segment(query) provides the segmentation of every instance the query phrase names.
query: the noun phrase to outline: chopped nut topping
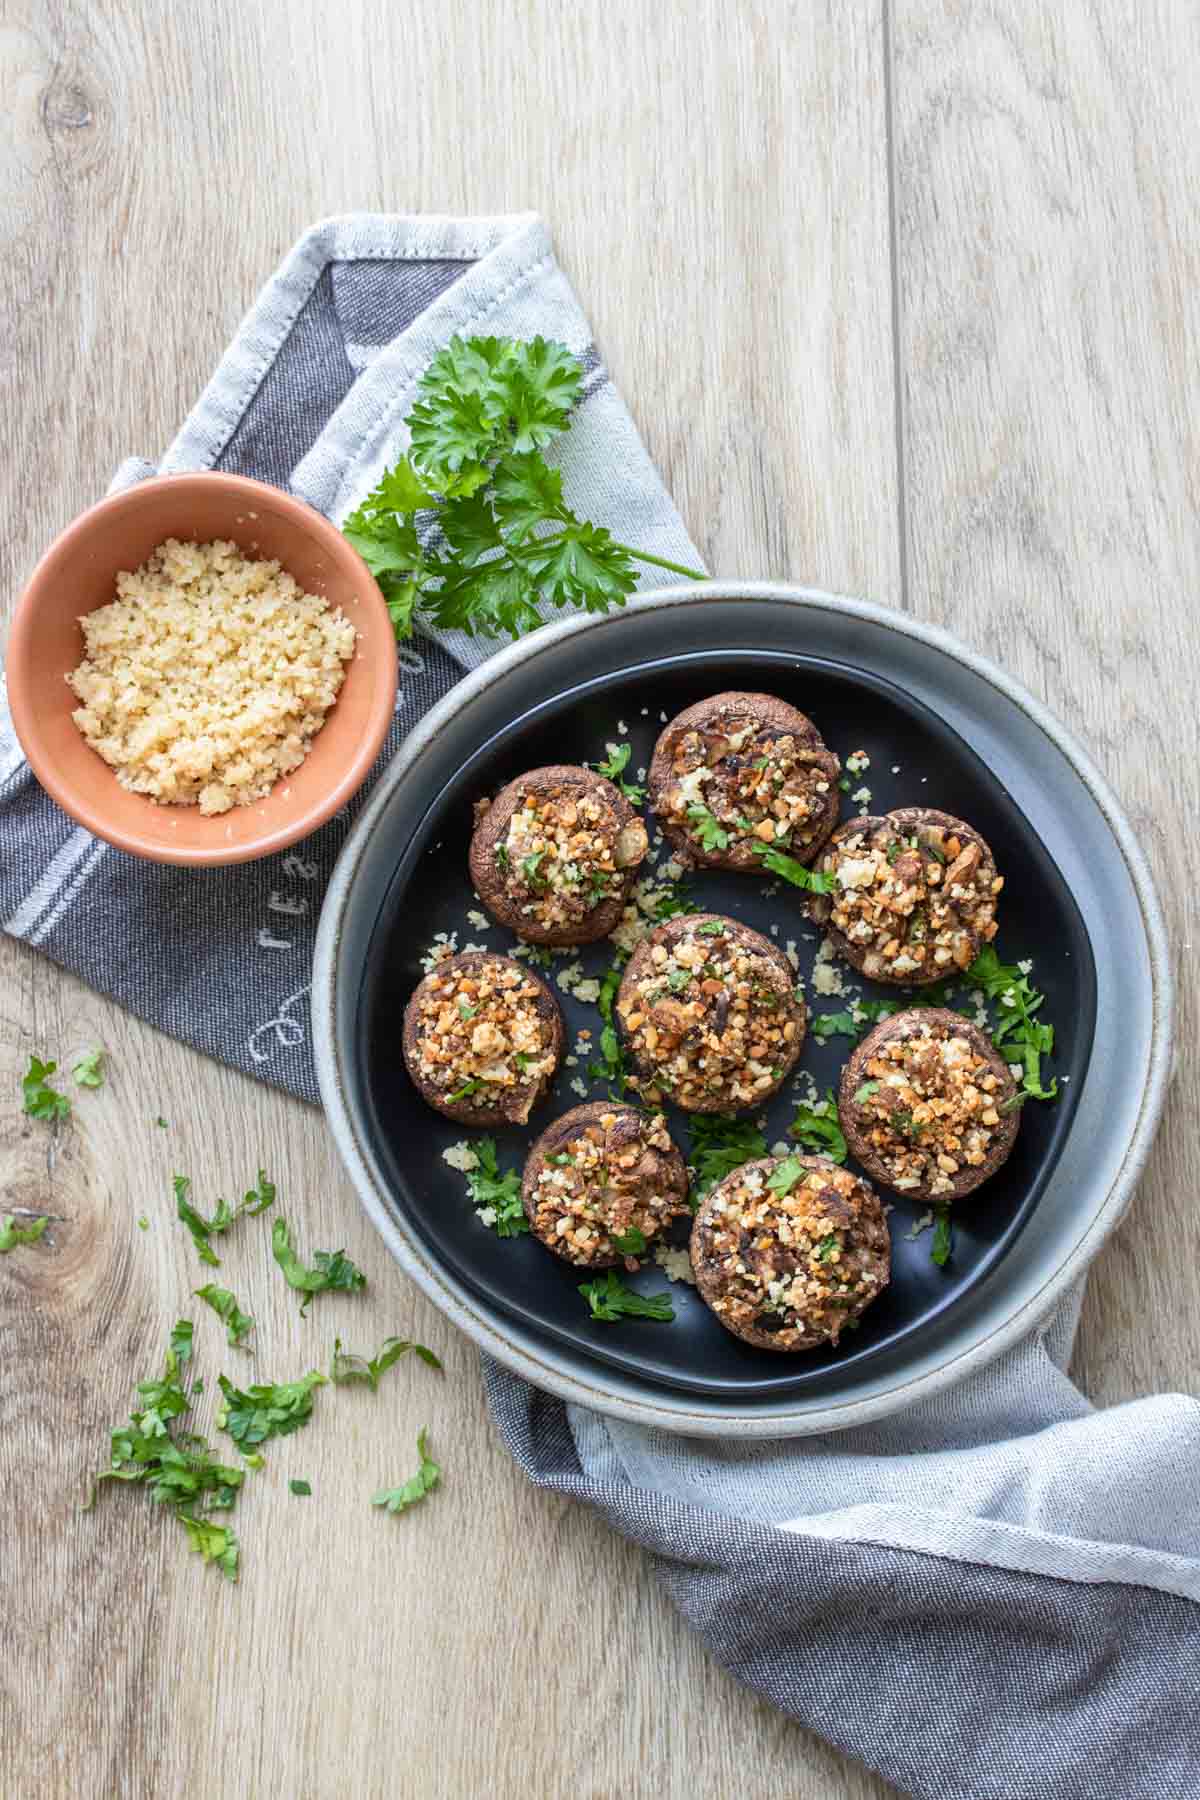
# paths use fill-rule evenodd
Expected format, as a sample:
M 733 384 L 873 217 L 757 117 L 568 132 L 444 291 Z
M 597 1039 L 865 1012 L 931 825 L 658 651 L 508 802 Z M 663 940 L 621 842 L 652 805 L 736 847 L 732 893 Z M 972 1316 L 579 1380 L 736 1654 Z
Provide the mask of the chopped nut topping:
M 692 1257 L 706 1271 L 700 1287 L 719 1318 L 740 1336 L 769 1333 L 780 1349 L 800 1349 L 827 1342 L 836 1345 L 840 1334 L 888 1283 L 889 1265 L 887 1229 L 875 1194 L 862 1180 L 846 1170 L 808 1158 L 789 1157 L 749 1163 L 724 1180 L 707 1199 L 698 1222 Z
M 812 727 L 809 735 L 772 728 L 749 706 L 747 696 L 707 717 L 702 727 L 680 730 L 669 743 L 670 775 L 656 806 L 662 817 L 706 852 L 719 851 L 730 861 L 751 867 L 760 857 L 754 846 L 775 848 L 801 857 L 824 836 L 835 813 L 839 763 Z
M 811 914 L 819 923 L 833 927 L 849 947 L 850 959 L 868 976 L 916 985 L 968 969 L 982 945 L 996 937 L 996 898 L 1004 884 L 992 861 L 975 840 L 967 840 L 934 823 L 898 828 L 891 817 L 842 825 L 817 861 L 821 872 L 834 877 L 834 892 L 811 899 Z
M 498 1108 L 514 1121 L 525 1122 L 539 1092 L 555 1071 L 554 1026 L 540 982 L 507 958 L 488 956 L 465 967 L 459 962 L 434 968 L 417 989 L 414 1073 L 439 1102 L 459 1097 L 481 1108 Z
M 953 1194 L 957 1176 L 984 1165 L 1005 1125 L 999 1107 L 1016 1092 L 1011 1078 L 998 1076 L 989 1058 L 972 1039 L 970 1026 L 960 1030 L 916 1015 L 907 1023 L 902 1035 L 887 1036 L 863 1061 L 855 1096 L 855 1118 L 863 1143 L 863 1158 L 881 1179 L 904 1192 L 919 1188 L 933 1199 Z
M 701 1111 L 738 1109 L 758 1103 L 776 1087 L 798 1058 L 804 1035 L 804 1011 L 795 996 L 791 972 L 746 929 L 709 916 L 699 915 L 658 928 L 626 973 L 616 1006 L 634 1059 L 655 1091 L 662 1089 L 684 1108 Z
M 570 928 L 589 916 L 601 903 L 623 895 L 628 885 L 627 874 L 643 860 L 649 847 L 645 827 L 638 818 L 630 821 L 605 783 L 586 788 L 576 783 L 563 782 L 547 788 L 531 788 L 521 798 L 493 855 L 510 905 L 544 927 Z
M 568 1260 L 586 1266 L 610 1266 L 623 1257 L 627 1268 L 637 1268 L 639 1256 L 657 1239 L 672 1220 L 688 1212 L 686 1173 L 661 1116 L 648 1118 L 631 1108 L 617 1106 L 599 1118 L 590 1120 L 547 1155 L 533 1188 L 531 1225 L 540 1238 Z

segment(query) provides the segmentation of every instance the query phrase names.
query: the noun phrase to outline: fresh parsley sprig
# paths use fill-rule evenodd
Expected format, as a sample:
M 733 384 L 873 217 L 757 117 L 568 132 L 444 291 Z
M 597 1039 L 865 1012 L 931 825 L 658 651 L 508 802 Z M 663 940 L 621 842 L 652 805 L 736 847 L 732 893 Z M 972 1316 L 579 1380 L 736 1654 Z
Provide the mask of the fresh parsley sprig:
M 644 1318 L 660 1322 L 672 1322 L 676 1316 L 667 1290 L 644 1296 L 629 1288 L 616 1271 L 611 1269 L 603 1276 L 580 1286 L 579 1292 L 588 1302 L 591 1318 L 610 1323 L 624 1317 Z
M 407 417 L 412 453 L 393 466 L 342 527 L 381 587 L 398 640 L 409 638 L 419 618 L 439 628 L 514 638 L 540 625 L 539 601 L 601 613 L 623 603 L 636 584 L 635 562 L 646 562 L 699 580 L 701 572 L 615 541 L 607 530 L 581 518 L 565 503 L 561 473 L 541 453 L 567 427 L 583 383 L 583 365 L 565 346 L 542 338 L 456 337 L 432 359 L 419 384 L 419 398 Z

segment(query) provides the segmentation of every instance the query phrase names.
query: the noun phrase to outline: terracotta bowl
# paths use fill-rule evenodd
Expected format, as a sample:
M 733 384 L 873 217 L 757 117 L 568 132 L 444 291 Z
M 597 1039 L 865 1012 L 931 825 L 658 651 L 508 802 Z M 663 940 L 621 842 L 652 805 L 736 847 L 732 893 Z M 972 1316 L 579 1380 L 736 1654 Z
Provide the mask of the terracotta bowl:
M 37 566 L 15 612 L 5 664 L 13 726 L 34 772 L 51 797 L 80 824 L 116 847 L 153 860 L 182 865 L 211 865 L 251 860 L 272 853 L 312 832 L 347 802 L 364 780 L 384 741 L 395 703 L 398 673 L 394 637 L 384 600 L 361 558 L 334 526 L 308 505 L 274 488 L 246 478 L 209 472 L 158 477 L 102 501 L 84 513 L 56 540 Z M 117 572 L 137 569 L 167 537 L 203 542 L 230 538 L 248 555 L 277 559 L 305 590 L 324 596 L 354 622 L 359 640 L 337 699 L 305 760 L 262 800 L 215 816 L 202 816 L 195 806 L 160 805 L 119 785 L 114 772 L 86 742 L 70 716 L 78 702 L 64 677 L 80 663 L 85 648 L 78 617 L 114 599 Z

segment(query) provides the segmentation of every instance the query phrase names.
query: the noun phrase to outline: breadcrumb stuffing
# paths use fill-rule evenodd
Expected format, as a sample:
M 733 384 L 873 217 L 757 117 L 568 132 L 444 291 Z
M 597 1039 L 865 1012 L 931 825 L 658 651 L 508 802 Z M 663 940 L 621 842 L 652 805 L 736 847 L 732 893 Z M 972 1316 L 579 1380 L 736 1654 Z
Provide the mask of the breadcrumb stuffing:
M 461 1140 L 442 1151 L 442 1159 L 453 1169 L 465 1173 L 478 1167 L 478 1156 L 467 1140 Z
M 113 768 L 120 786 L 160 804 L 195 806 L 206 816 L 218 815 L 264 798 L 278 780 L 301 765 L 338 695 L 358 637 L 353 625 L 323 597 L 305 592 L 277 561 L 245 557 L 232 540 L 195 544 L 170 538 L 155 548 L 140 569 L 117 573 L 115 599 L 80 618 L 86 656 L 65 678 L 81 704 L 71 716 L 87 743 Z
M 659 1242 L 654 1249 L 654 1261 L 663 1271 L 670 1281 L 687 1283 L 691 1285 L 696 1285 L 689 1252 L 686 1246 L 675 1246 Z

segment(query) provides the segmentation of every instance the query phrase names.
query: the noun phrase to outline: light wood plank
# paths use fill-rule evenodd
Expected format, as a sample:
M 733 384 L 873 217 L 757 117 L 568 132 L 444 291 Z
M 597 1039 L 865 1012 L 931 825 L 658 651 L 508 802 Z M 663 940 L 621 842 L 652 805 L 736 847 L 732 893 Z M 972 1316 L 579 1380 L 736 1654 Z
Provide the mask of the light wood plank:
M 167 1042 L 25 950 L 0 939 L 0 1189 L 7 1200 L 60 1214 L 49 1246 L 0 1261 L 0 1483 L 8 1529 L 9 1652 L 0 1662 L 0 1734 L 11 1791 L 56 1794 L 484 1795 L 777 1794 L 862 1800 L 885 1790 L 726 1679 L 683 1628 L 640 1557 L 587 1513 L 531 1492 L 498 1445 L 485 1416 L 475 1355 L 386 1261 L 340 1173 L 318 1117 Z M 121 455 L 158 452 L 191 402 L 262 278 L 314 217 L 355 207 L 463 211 L 542 209 L 615 371 L 699 543 L 727 573 L 790 575 L 893 599 L 898 592 L 881 21 L 876 8 L 792 8 L 783 24 L 773 0 L 623 0 L 604 8 L 457 0 L 434 11 L 361 0 L 88 7 L 80 0 L 16 1 L 0 39 L 0 351 L 9 385 L 0 541 L 6 605 L 43 544 L 103 486 Z M 371 1273 L 370 1295 L 322 1303 L 301 1323 L 255 1229 L 231 1244 L 221 1273 L 258 1318 L 256 1373 L 282 1377 L 326 1360 L 335 1330 L 362 1350 L 393 1329 L 417 1333 L 448 1359 L 445 1382 L 420 1367 L 394 1372 L 378 1397 L 320 1393 L 314 1425 L 274 1450 L 240 1511 L 246 1573 L 236 1591 L 205 1575 L 160 1522 L 123 1494 L 81 1519 L 75 1507 L 139 1376 L 154 1369 L 169 1322 L 191 1309 L 208 1369 L 230 1365 L 217 1321 L 184 1303 L 202 1272 L 169 1212 L 171 1170 L 191 1173 L 204 1201 L 245 1181 L 264 1162 L 305 1247 L 342 1243 Z M 55 1135 L 20 1116 L 17 1078 L 28 1054 L 102 1042 L 111 1050 L 112 1082 Z M 373 1515 L 368 1494 L 409 1469 L 422 1423 L 448 1475 L 425 1509 L 395 1521 Z M 311 1501 L 288 1495 L 289 1473 L 312 1480 Z
M 1193 1196 L 1200 1145 L 1200 1061 L 1197 1050 L 1195 827 L 1200 789 L 1192 747 L 1200 650 L 1196 626 L 1200 312 L 1196 299 L 1200 244 L 1194 200 L 1200 167 L 1194 124 L 1200 92 L 1200 15 L 1186 3 L 997 6 L 980 0 L 896 0 L 894 87 L 906 511 L 912 610 L 949 625 L 1014 671 L 1089 745 L 1124 801 L 1156 868 L 1180 962 L 1178 1078 L 1151 1165 L 1129 1216 L 1100 1259 L 1089 1285 L 1076 1371 L 1097 1401 L 1115 1401 L 1160 1388 L 1194 1387 L 1200 1374 L 1200 1317 L 1194 1301 L 1200 1222 Z

